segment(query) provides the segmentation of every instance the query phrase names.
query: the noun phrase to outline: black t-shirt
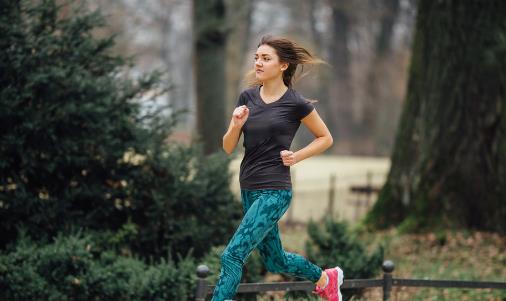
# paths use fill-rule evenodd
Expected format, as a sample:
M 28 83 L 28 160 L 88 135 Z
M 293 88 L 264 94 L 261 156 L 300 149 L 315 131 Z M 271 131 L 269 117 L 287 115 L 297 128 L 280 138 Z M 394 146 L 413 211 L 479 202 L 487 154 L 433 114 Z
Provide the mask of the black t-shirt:
M 251 190 L 262 189 L 291 189 L 290 167 L 283 165 L 280 154 L 281 150 L 290 150 L 290 146 L 303 118 L 307 116 L 315 107 L 293 88 L 289 88 L 281 98 L 271 103 L 265 103 L 260 96 L 260 85 L 242 91 L 237 102 L 237 106 L 246 105 L 249 109 L 249 116 L 242 128 L 244 135 L 244 142 L 245 154 L 240 167 L 240 183 L 241 189 Z

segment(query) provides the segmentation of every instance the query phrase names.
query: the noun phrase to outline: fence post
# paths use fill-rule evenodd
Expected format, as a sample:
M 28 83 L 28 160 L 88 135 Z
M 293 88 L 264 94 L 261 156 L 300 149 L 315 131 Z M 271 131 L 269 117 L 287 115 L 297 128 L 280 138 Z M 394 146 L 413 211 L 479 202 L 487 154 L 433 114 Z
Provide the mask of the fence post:
M 371 171 L 367 171 L 366 178 L 367 193 L 366 194 L 366 202 L 365 206 L 366 208 L 366 212 L 368 211 L 370 207 L 371 197 L 373 192 L 372 177 L 372 173 Z
M 207 295 L 207 281 L 206 279 L 209 273 L 209 268 L 205 265 L 199 265 L 196 270 L 197 276 L 198 277 L 196 290 L 195 297 L 195 301 L 205 301 L 205 299 Z
M 394 263 L 389 260 L 385 260 L 382 265 L 382 269 L 384 273 L 383 278 L 383 301 L 387 301 L 389 300 L 392 287 L 392 273 L 395 267 Z

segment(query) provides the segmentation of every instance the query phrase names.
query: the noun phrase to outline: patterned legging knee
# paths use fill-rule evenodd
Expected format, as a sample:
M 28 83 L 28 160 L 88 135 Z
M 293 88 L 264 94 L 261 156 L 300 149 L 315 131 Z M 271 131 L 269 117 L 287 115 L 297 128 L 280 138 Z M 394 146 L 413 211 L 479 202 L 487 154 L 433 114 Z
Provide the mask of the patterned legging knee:
M 213 294 L 212 301 L 221 301 L 233 298 L 241 279 L 243 265 L 253 249 L 257 248 L 268 271 L 272 272 L 289 274 L 316 282 L 321 277 L 322 269 L 300 255 L 283 251 L 277 223 L 289 207 L 292 196 L 291 190 L 281 190 L 265 189 L 263 190 L 241 190 L 241 198 L 243 206 L 244 216 L 242 221 L 221 256 L 221 269 L 220 276 Z

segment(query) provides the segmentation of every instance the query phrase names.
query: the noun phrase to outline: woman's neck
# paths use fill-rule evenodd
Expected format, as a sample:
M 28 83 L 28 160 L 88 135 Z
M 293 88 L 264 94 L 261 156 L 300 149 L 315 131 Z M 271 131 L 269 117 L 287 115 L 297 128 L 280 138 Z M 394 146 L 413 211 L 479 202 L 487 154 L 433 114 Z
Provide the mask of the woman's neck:
M 287 88 L 282 79 L 283 78 L 279 78 L 271 81 L 262 82 L 262 93 L 265 97 L 269 98 L 270 97 L 275 97 L 283 94 L 286 92 Z

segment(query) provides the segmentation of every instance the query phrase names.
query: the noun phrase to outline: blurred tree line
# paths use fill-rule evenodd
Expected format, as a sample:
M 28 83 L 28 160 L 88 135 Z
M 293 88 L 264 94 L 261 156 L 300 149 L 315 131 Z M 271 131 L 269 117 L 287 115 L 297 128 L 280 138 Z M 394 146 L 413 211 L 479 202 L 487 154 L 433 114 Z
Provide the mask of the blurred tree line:
M 175 89 L 168 93 L 167 100 L 178 108 L 187 108 L 190 112 L 175 129 L 174 136 L 186 142 L 190 136 L 203 138 L 210 150 L 219 150 L 219 142 L 241 89 L 245 88 L 242 76 L 252 67 L 253 55 L 260 37 L 265 34 L 281 35 L 291 38 L 305 46 L 332 65 L 328 67 L 322 66 L 310 71 L 309 75 L 294 85 L 306 96 L 320 100 L 317 107 L 336 139 L 333 148 L 329 152 L 335 154 L 380 155 L 387 156 L 390 152 L 405 90 L 415 10 L 415 0 L 346 1 L 310 0 L 281 0 L 277 1 L 255 0 L 240 1 L 230 0 L 196 1 L 167 0 L 143 1 L 138 0 L 113 2 L 101 0 L 88 0 L 107 12 L 113 29 L 126 33 L 119 37 L 121 46 L 117 50 L 123 53 L 136 54 L 140 58 L 137 68 L 148 69 L 162 65 L 171 75 Z M 302 147 L 313 138 L 303 127 L 294 142 L 294 149 Z M 213 44 L 213 53 L 206 56 L 203 46 Z M 193 62 L 205 60 L 205 64 L 196 64 L 196 69 L 192 68 Z M 211 39 L 202 35 L 213 32 Z M 214 125 L 206 128 L 205 123 Z M 307 72 L 307 68 L 297 73 Z

